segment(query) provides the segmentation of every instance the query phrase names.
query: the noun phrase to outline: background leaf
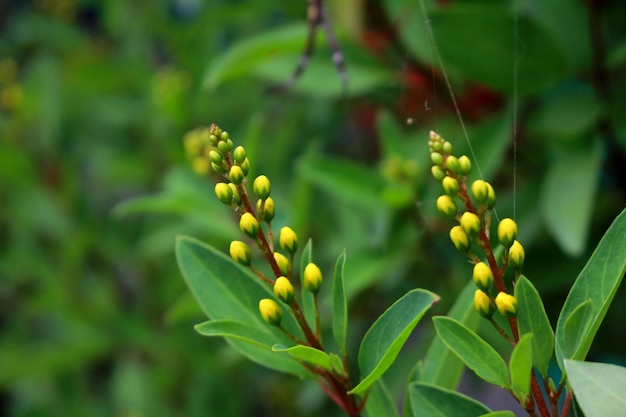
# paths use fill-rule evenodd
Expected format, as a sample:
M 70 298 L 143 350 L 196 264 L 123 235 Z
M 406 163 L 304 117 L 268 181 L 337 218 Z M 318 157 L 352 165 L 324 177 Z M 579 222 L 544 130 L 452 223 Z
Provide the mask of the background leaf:
M 569 382 L 573 390 L 578 404 L 584 413 L 585 417 L 601 417 L 622 415 L 626 409 L 626 400 L 623 389 L 626 385 L 626 368 L 611 364 L 587 362 L 565 359 L 564 364 L 567 373 Z
M 414 417 L 475 417 L 480 416 L 491 411 L 487 407 L 477 401 L 458 392 L 422 382 L 415 382 L 409 385 L 408 390 L 409 400 Z
M 399 415 L 395 401 L 388 389 L 382 378 L 376 381 L 369 393 L 365 409 L 366 414 L 370 417 L 377 417 L 381 416 L 390 417 L 399 417 Z

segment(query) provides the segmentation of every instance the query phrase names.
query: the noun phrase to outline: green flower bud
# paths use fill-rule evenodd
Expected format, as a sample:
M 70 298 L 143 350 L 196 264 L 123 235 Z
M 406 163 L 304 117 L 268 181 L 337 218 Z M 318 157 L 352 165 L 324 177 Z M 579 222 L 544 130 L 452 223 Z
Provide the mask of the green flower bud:
M 470 245 L 470 241 L 468 236 L 461 226 L 458 225 L 451 228 L 449 235 L 452 242 L 458 251 L 465 253 L 469 250 Z
M 264 299 L 260 300 L 259 305 L 259 310 L 264 321 L 271 325 L 279 326 L 282 319 L 283 312 L 280 306 L 273 299 Z
M 446 159 L 445 164 L 446 168 L 451 172 L 453 173 L 457 173 L 459 169 L 459 164 L 458 160 L 455 156 L 451 155 L 449 155 Z
M 446 174 L 445 170 L 439 166 L 434 164 L 431 168 L 431 172 L 433 176 L 437 181 L 441 181 L 445 178 Z
M 222 154 L 226 154 L 229 150 L 229 147 L 227 143 L 223 141 L 221 141 L 217 143 L 217 147 L 218 151 Z
M 251 265 L 252 258 L 252 254 L 250 249 L 247 244 L 241 241 L 232 241 L 230 245 L 230 254 L 233 260 L 242 265 L 247 266 Z
M 491 318 L 495 310 L 495 306 L 489 297 L 483 290 L 477 289 L 474 295 L 474 300 L 473 302 L 475 310 L 483 317 L 487 318 Z
M 211 150 L 208 155 L 210 160 L 217 165 L 219 165 L 223 162 L 223 158 L 221 154 L 218 152 L 214 150 Z
M 455 202 L 453 198 L 448 195 L 443 195 L 437 198 L 436 205 L 438 211 L 447 216 L 452 217 L 456 215 L 457 211 L 457 207 Z
M 288 258 L 282 254 L 278 252 L 274 252 L 273 256 L 280 270 L 283 275 L 289 275 L 290 269 L 290 264 Z
M 464 212 L 460 219 L 460 224 L 461 226 L 468 236 L 473 237 L 477 236 L 480 230 L 481 226 L 481 222 L 479 217 L 475 213 L 469 212 Z
M 488 292 L 492 285 L 493 285 L 494 277 L 490 267 L 484 262 L 480 262 L 475 264 L 473 270 L 473 280 L 475 284 L 479 289 L 483 291 Z
M 216 173 L 221 174 L 222 174 L 226 173 L 226 170 L 222 165 L 211 162 L 211 167 Z
M 281 248 L 286 251 L 292 254 L 297 251 L 297 245 L 298 241 L 297 236 L 293 230 L 289 227 L 285 226 L 285 227 L 281 228 L 279 235 L 279 243 Z
M 248 175 L 250 168 L 250 163 L 248 158 L 246 157 L 240 166 L 241 166 L 242 170 L 246 176 Z
M 448 141 L 444 141 L 442 146 L 442 150 L 444 154 L 448 154 L 448 155 L 452 153 L 452 148 L 453 150 L 452 144 Z
M 275 213 L 275 206 L 274 201 L 270 196 L 264 200 L 257 200 L 257 213 L 261 213 L 262 210 L 262 220 L 268 223 L 271 222 L 274 217 Z
M 218 142 L 218 139 L 216 135 L 212 134 L 210 135 L 209 136 L 209 141 L 212 146 L 216 147 Z
M 490 183 L 487 183 L 488 191 L 488 195 L 487 199 L 485 203 L 488 209 L 492 209 L 495 206 L 496 202 L 496 198 L 495 191 L 493 187 Z
M 445 193 L 451 196 L 455 195 L 458 193 L 459 189 L 459 184 L 457 179 L 449 176 L 446 176 L 442 181 L 442 185 Z
M 229 180 L 233 183 L 237 185 L 241 184 L 245 176 L 245 175 L 241 167 L 236 165 L 232 165 L 228 174 Z
M 466 155 L 463 155 L 458 158 L 458 161 L 459 165 L 457 173 L 461 175 L 468 175 L 471 171 L 471 167 L 472 167 L 470 158 Z
M 226 141 L 227 141 L 231 138 L 229 138 L 229 133 L 226 131 L 222 131 L 220 135 L 221 140 Z
M 233 193 L 231 189 L 228 184 L 224 183 L 217 183 L 215 186 L 215 193 L 219 201 L 227 205 L 230 205 L 233 199 Z
M 306 290 L 313 293 L 317 293 L 321 287 L 322 281 L 322 274 L 319 268 L 313 263 L 309 263 L 304 270 L 303 284 Z
M 252 213 L 246 212 L 241 216 L 239 224 L 240 230 L 249 237 L 256 238 L 259 229 L 259 225 L 258 221 Z
M 442 150 L 443 145 L 442 142 L 438 141 L 434 141 L 436 142 L 431 142 L 431 143 L 430 147 L 432 151 L 439 152 L 443 151 Z
M 231 139 L 227 139 L 226 142 L 228 150 L 229 151 L 233 150 L 234 146 L 234 144 L 232 140 Z M 224 136 L 223 134 L 222 137 Z
M 443 163 L 443 157 L 441 153 L 437 152 L 432 152 L 431 155 L 431 160 L 434 165 L 441 166 Z
M 228 183 L 228 185 L 232 192 L 232 197 L 234 202 L 238 205 L 242 204 L 241 203 L 241 201 L 239 193 L 236 185 L 232 183 Z
M 294 288 L 290 281 L 286 277 L 282 276 L 277 278 L 274 284 L 273 290 L 276 297 L 281 301 L 287 304 L 291 303 L 294 297 Z
M 525 258 L 525 252 L 524 248 L 519 241 L 515 240 L 509 249 L 509 258 L 508 265 L 512 267 L 517 270 L 521 270 L 523 266 Z
M 205 157 L 200 156 L 202 157 L 197 157 L 193 159 L 192 164 L 192 168 L 195 173 L 199 175 L 204 175 L 208 173 L 209 171 L 209 160 Z
M 505 218 L 500 221 L 497 229 L 497 233 L 500 244 L 507 248 L 510 248 L 516 238 L 518 233 L 518 229 L 517 225 L 515 221 L 509 218 Z
M 508 294 L 504 292 L 499 292 L 495 299 L 496 308 L 501 315 L 508 317 L 513 317 L 517 315 L 517 301 L 515 296 Z
M 220 137 L 223 131 L 222 130 L 219 126 L 214 123 L 212 123 L 209 128 L 209 131 L 210 135 L 213 135 L 217 137 Z
M 233 157 L 234 161 L 238 164 L 241 165 L 246 158 L 246 154 L 245 150 L 243 146 L 239 146 L 233 150 Z
M 472 194 L 476 201 L 480 204 L 485 204 L 488 198 L 489 187 L 487 182 L 479 179 L 474 181 L 471 186 L 471 190 Z
M 256 177 L 253 183 L 253 192 L 259 199 L 264 200 L 270 195 L 271 188 L 271 184 L 268 178 L 264 175 L 259 175 L 261 176 Z

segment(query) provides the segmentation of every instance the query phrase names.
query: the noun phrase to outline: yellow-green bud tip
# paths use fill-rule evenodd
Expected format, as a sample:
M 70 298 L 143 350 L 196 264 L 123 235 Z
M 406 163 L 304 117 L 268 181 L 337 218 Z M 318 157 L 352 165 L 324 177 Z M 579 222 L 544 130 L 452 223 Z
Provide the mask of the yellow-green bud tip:
M 273 300 L 268 298 L 260 300 L 259 305 L 259 310 L 264 321 L 271 325 L 279 326 L 282 319 L 283 312 L 280 306 Z
M 241 216 L 239 224 L 241 231 L 248 236 L 252 238 L 256 238 L 259 229 L 259 225 L 258 221 L 252 213 L 246 212 Z
M 459 184 L 457 179 L 449 176 L 443 177 L 442 184 L 445 193 L 449 195 L 453 196 L 457 194 L 459 190 Z
M 455 202 L 451 196 L 447 195 L 443 195 L 437 198 L 436 205 L 438 211 L 447 216 L 452 217 L 456 215 L 457 211 L 457 207 Z
M 274 252 L 273 256 L 280 270 L 283 275 L 289 275 L 290 268 L 290 264 L 288 258 L 282 254 L 278 252 Z
M 508 294 L 504 292 L 499 292 L 495 299 L 496 308 L 501 315 L 508 317 L 513 317 L 517 315 L 517 301 L 515 296 Z
M 240 165 L 243 163 L 246 158 L 246 154 L 245 149 L 243 146 L 239 146 L 234 149 L 233 154 L 233 158 L 236 163 Z
M 480 204 L 485 204 L 488 198 L 489 194 L 489 187 L 487 182 L 479 179 L 474 181 L 471 185 L 471 192 L 476 201 Z
M 236 185 L 232 183 L 228 183 L 228 185 L 232 192 L 232 197 L 234 202 L 238 205 L 242 204 L 241 203 L 241 201 L 238 190 Z
M 318 292 L 321 286 L 322 282 L 322 274 L 318 266 L 313 263 L 309 263 L 304 270 L 303 284 L 307 291 L 314 293 Z
M 277 278 L 274 284 L 273 290 L 276 297 L 281 301 L 287 304 L 291 303 L 294 297 L 294 288 L 290 281 L 286 277 L 282 276 Z
M 445 164 L 446 168 L 451 172 L 453 173 L 457 173 L 459 169 L 459 163 L 457 157 L 453 156 L 454 155 L 449 155 L 446 159 Z
M 509 249 L 509 258 L 508 265 L 512 267 L 517 270 L 521 270 L 523 266 L 525 258 L 525 252 L 524 248 L 519 241 L 515 240 Z
M 507 248 L 510 248 L 516 238 L 518 233 L 518 229 L 517 225 L 515 221 L 509 218 L 505 218 L 500 221 L 497 229 L 497 233 L 500 244 Z
M 433 176 L 437 181 L 441 181 L 445 178 L 446 174 L 445 170 L 439 166 L 435 165 L 431 167 L 431 172 Z
M 247 244 L 241 241 L 232 241 L 230 245 L 229 251 L 232 258 L 236 262 L 245 266 L 249 266 L 251 262 L 252 258 L 252 254 L 250 249 Z
M 458 166 L 458 171 L 457 173 L 461 175 L 468 175 L 471 171 L 471 167 L 472 167 L 470 158 L 466 155 L 463 155 L 458 158 L 459 168 Z
M 458 225 L 451 228 L 449 235 L 452 242 L 458 251 L 465 253 L 469 250 L 470 245 L 470 241 L 468 236 L 461 226 Z
M 230 169 L 228 175 L 230 181 L 235 184 L 240 185 L 243 180 L 245 176 L 245 175 L 241 167 L 236 165 L 232 165 Z
M 483 291 L 488 292 L 492 285 L 493 285 L 494 277 L 490 267 L 484 262 L 480 262 L 475 264 L 473 270 L 473 280 L 475 284 L 479 289 Z
M 259 175 L 261 176 L 256 177 L 253 183 L 253 192 L 259 199 L 264 200 L 269 197 L 271 189 L 271 184 L 268 178 L 264 175 Z
M 473 303 L 475 310 L 483 317 L 487 318 L 491 318 L 495 310 L 495 306 L 489 297 L 484 291 L 478 289 L 475 291 Z
M 262 217 L 263 221 L 270 223 L 274 217 L 275 213 L 275 206 L 274 201 L 270 196 L 264 200 L 257 200 L 257 211 L 260 215 L 262 211 Z
M 481 226 L 481 222 L 479 217 L 475 213 L 469 212 L 464 212 L 460 219 L 460 224 L 463 229 L 468 235 L 473 237 L 477 236 L 480 230 Z
M 290 227 L 284 226 L 286 227 L 281 228 L 279 235 L 279 243 L 281 248 L 286 251 L 292 254 L 297 251 L 297 247 L 298 239 L 296 234 Z
M 219 201 L 227 205 L 231 204 L 233 197 L 233 193 L 231 189 L 228 184 L 224 183 L 217 183 L 215 186 L 215 193 Z

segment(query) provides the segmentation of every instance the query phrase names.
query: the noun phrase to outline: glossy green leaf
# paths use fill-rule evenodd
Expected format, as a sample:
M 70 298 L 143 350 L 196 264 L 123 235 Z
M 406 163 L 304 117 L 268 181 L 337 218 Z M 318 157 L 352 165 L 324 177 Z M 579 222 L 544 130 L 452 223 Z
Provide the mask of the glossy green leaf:
M 520 335 L 533 334 L 532 342 L 533 348 L 532 356 L 534 365 L 542 375 L 547 375 L 547 370 L 554 351 L 554 334 L 548 318 L 541 298 L 531 281 L 524 276 L 522 276 L 516 281 L 515 294 L 518 304 L 518 327 Z
M 399 417 L 398 410 L 394 399 L 383 380 L 384 379 L 378 379 L 370 391 L 366 402 L 365 411 L 368 417 Z
M 572 360 L 564 360 L 569 382 L 573 390 L 577 402 L 586 417 L 595 417 L 618 416 L 624 415 L 626 408 L 626 397 L 623 390 L 626 386 L 626 368 L 611 364 L 587 362 Z
M 240 331 L 242 326 L 232 324 L 232 322 L 246 323 L 247 327 L 254 327 L 260 330 L 255 335 L 255 340 L 269 347 L 276 343 L 290 344 L 291 340 L 279 330 L 266 324 L 262 319 L 258 311 L 258 301 L 263 298 L 274 298 L 269 287 L 258 280 L 251 272 L 236 264 L 231 259 L 215 249 L 195 239 L 188 237 L 178 237 L 176 243 L 176 254 L 179 268 L 192 294 L 204 312 L 210 319 L 217 320 L 225 319 L 231 321 L 230 326 L 238 326 Z M 305 369 L 291 358 L 274 353 L 269 358 L 265 347 L 260 347 L 239 338 L 227 337 L 227 342 L 251 360 L 270 368 L 307 378 L 308 374 Z M 283 326 L 295 334 L 300 335 L 295 319 L 286 313 L 283 318 Z M 247 333 L 245 338 L 249 338 L 251 333 Z M 202 328 L 206 330 L 211 326 L 206 326 Z M 222 330 L 227 333 L 228 328 Z
M 479 402 L 458 392 L 423 382 L 416 382 L 409 385 L 408 392 L 411 409 L 414 417 L 477 417 L 490 412 L 488 408 Z
M 320 367 L 328 371 L 332 371 L 331 359 L 327 353 L 309 346 L 297 345 L 298 346 L 287 347 L 276 343 L 271 349 L 275 352 L 284 352 L 295 359 L 303 361 Z
M 515 413 L 511 411 L 506 410 L 502 410 L 500 411 L 496 411 L 484 414 L 478 417 L 516 417 Z
M 306 290 L 305 286 L 301 284 L 301 308 L 307 322 L 312 329 L 315 322 L 314 299 L 314 294 Z M 304 270 L 309 263 L 313 262 L 312 253 L 312 239 L 309 239 L 301 253 L 300 262 L 300 279 L 302 280 L 304 276 Z
M 198 333 L 204 336 L 218 336 L 242 340 L 264 346 L 271 350 L 271 346 L 267 342 L 272 340 L 273 336 L 266 331 L 263 327 L 258 327 L 241 321 L 226 319 L 211 320 L 195 325 L 194 328 Z
M 345 291 L 343 274 L 346 260 L 346 254 L 344 250 L 338 258 L 335 267 L 333 285 L 333 306 L 332 329 L 333 335 L 337 343 L 342 354 L 346 355 L 347 324 L 348 326 L 348 312 L 347 299 Z
M 616 219 L 605 234 L 587 263 L 576 280 L 570 291 L 559 316 L 556 329 L 556 355 L 559 366 L 563 369 L 563 359 L 584 359 L 603 319 L 626 272 L 626 209 Z M 590 317 L 588 325 L 581 321 L 574 323 L 568 321 L 581 303 L 590 300 Z
M 533 362 L 533 333 L 527 333 L 521 337 L 512 352 L 509 362 L 509 367 L 511 382 L 511 388 L 515 396 L 522 401 L 526 399 L 530 392 L 530 387 Z
M 375 383 L 391 365 L 414 328 L 429 308 L 440 299 L 437 295 L 429 291 L 421 289 L 415 289 L 408 292 L 391 306 L 377 319 L 364 336 L 359 349 L 358 358 L 359 367 L 361 374 L 361 382 L 350 392 L 354 394 L 363 394 Z
M 564 252 L 572 256 L 577 256 L 583 253 L 587 239 L 591 218 L 592 210 L 595 204 L 595 196 L 599 172 L 602 160 L 602 146 L 598 140 L 585 149 L 580 147 L 563 149 L 555 160 L 551 162 L 542 187 L 540 202 L 543 217 L 547 228 Z
M 439 336 L 435 335 L 420 367 L 420 371 L 416 375 L 420 381 L 431 383 L 445 388 L 452 389 L 456 388 L 463 372 L 464 365 L 460 358 L 449 349 L 443 342 Z M 473 298 L 476 287 L 473 281 L 469 281 L 463 290 L 456 299 L 454 304 L 446 316 L 457 320 L 467 326 L 472 332 L 478 328 L 481 318 L 475 311 L 473 307 Z
M 433 321 L 438 335 L 446 345 L 450 349 L 464 362 L 466 366 L 472 370 L 481 378 L 490 383 L 506 388 L 510 388 L 509 375 L 506 364 L 496 350 L 464 325 L 453 319 L 448 317 L 439 316 L 434 318 Z
M 564 336 L 562 346 L 564 351 L 571 352 L 570 358 L 578 360 L 584 359 L 584 354 L 581 358 L 581 345 L 579 342 L 584 336 L 590 324 L 591 316 L 593 309 L 591 300 L 587 299 L 576 307 L 565 321 L 563 328 L 564 328 Z

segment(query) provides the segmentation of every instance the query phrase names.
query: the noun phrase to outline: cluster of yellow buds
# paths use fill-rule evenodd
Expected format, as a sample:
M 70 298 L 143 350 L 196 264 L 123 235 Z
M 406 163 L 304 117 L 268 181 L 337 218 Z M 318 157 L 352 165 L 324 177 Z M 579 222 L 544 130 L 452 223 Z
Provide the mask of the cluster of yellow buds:
M 235 146 L 228 133 L 213 123 L 209 128 L 197 129 L 185 135 L 184 142 L 186 151 L 195 172 L 201 175 L 207 174 L 212 170 L 225 180 L 215 185 L 215 194 L 219 201 L 233 208 L 240 215 L 239 228 L 244 235 L 253 240 L 263 253 L 274 274 L 273 278 L 266 276 L 252 266 L 253 256 L 251 248 L 244 241 L 236 240 L 231 242 L 229 250 L 232 259 L 239 264 L 249 267 L 264 281 L 273 286 L 274 297 L 292 309 L 299 308 L 294 298 L 295 292 L 291 281 L 293 259 L 298 247 L 298 236 L 289 226 L 281 227 L 278 238 L 279 247 L 284 253 L 275 250 L 271 225 L 275 215 L 275 205 L 271 195 L 271 182 L 265 175 L 259 175 L 252 181 L 251 194 L 248 189 L 248 175 L 250 171 L 250 162 L 243 146 Z M 260 301 L 259 310 L 263 319 L 269 324 L 279 326 L 283 315 L 282 307 L 273 299 L 267 298 Z M 304 268 L 303 285 L 308 291 L 317 294 L 322 282 L 322 273 L 315 264 L 310 263 Z M 251 196 L 256 197 L 256 203 L 251 202 Z
M 470 158 L 465 155 L 458 157 L 453 154 L 452 144 L 431 130 L 429 144 L 430 154 L 433 165 L 431 170 L 433 177 L 442 183 L 443 193 L 436 201 L 437 210 L 445 215 L 456 219 L 459 223 L 452 227 L 449 234 L 451 241 L 458 250 L 468 255 L 474 264 L 473 280 L 477 288 L 474 297 L 474 307 L 481 316 L 490 318 L 496 310 L 504 316 L 511 317 L 517 315 L 517 302 L 514 296 L 508 293 L 503 278 L 506 268 L 511 266 L 518 274 L 523 265 L 525 254 L 523 246 L 516 240 L 518 231 L 516 222 L 508 217 L 499 222 L 497 230 L 498 242 L 506 249 L 500 266 L 494 258 L 490 238 L 491 212 L 496 203 L 495 190 L 491 184 L 481 179 L 476 180 L 469 184 L 468 176 L 472 168 Z M 471 249 L 477 245 L 486 257 L 487 262 L 483 262 Z M 459 210 L 457 203 L 459 199 L 465 210 Z

